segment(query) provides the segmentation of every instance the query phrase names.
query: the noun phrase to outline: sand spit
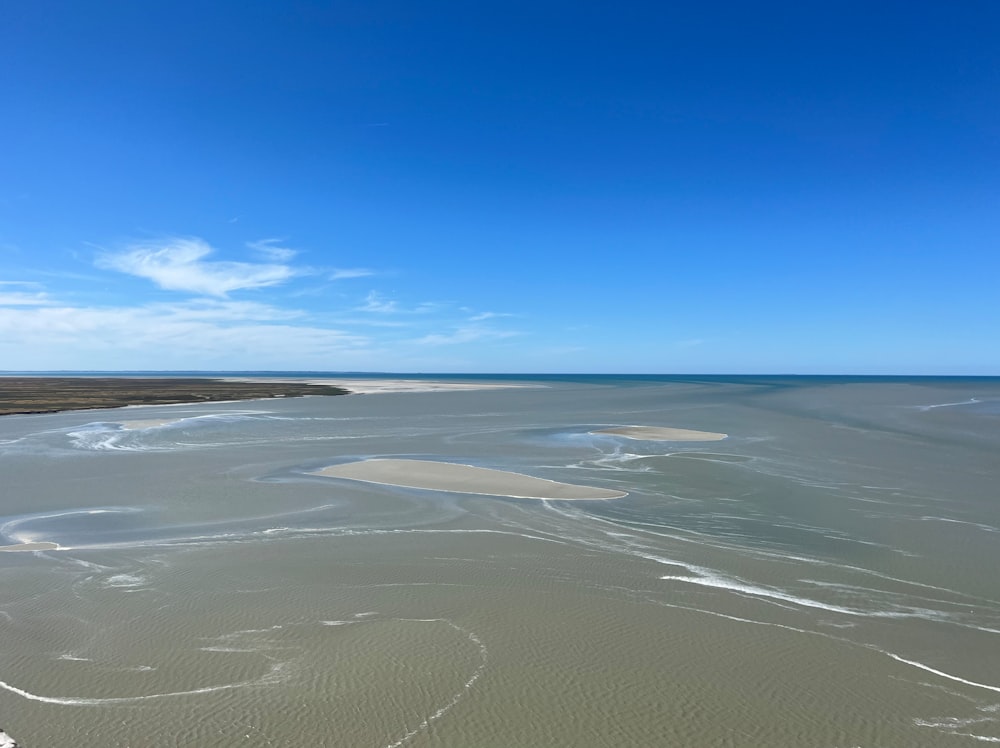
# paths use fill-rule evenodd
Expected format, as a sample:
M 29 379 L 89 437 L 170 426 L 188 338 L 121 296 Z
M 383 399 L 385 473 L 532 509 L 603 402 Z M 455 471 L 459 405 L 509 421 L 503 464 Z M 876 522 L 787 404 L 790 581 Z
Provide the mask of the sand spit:
M 656 441 L 717 441 L 727 438 L 727 434 L 686 429 L 665 427 L 643 426 L 631 425 L 597 430 L 589 433 L 596 434 L 609 434 L 621 436 L 632 439 Z
M 343 478 L 387 485 L 462 493 L 481 494 L 520 498 L 566 500 L 616 499 L 626 496 L 627 492 L 558 482 L 517 473 L 446 462 L 404 459 L 371 459 L 326 467 L 313 473 L 320 476 Z
M 59 549 L 59 545 L 51 542 L 28 542 L 12 545 L 0 546 L 0 552 L 23 552 L 32 551 L 55 550 Z M 2 748 L 3 743 L 0 743 L 0 748 Z
M 389 393 L 467 391 L 543 387 L 545 385 L 536 384 L 497 382 L 462 382 L 431 380 L 397 379 L 371 379 L 325 378 L 284 380 L 276 378 L 228 378 L 224 381 L 243 382 L 284 381 L 336 387 L 348 390 L 350 394 L 372 394 Z

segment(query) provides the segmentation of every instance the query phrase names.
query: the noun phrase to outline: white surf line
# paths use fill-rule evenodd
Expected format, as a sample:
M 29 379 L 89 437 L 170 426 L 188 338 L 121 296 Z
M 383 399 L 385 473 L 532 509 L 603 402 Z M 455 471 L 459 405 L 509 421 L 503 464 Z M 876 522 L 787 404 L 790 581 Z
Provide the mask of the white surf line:
M 32 513 L 16 516 L 0 525 L 0 534 L 13 537 L 12 530 L 24 523 L 39 520 L 43 520 L 69 516 L 120 513 L 132 513 L 144 511 L 142 509 L 131 507 L 101 507 L 88 509 L 75 509 L 60 511 Z
M 701 576 L 697 577 L 665 576 L 660 579 L 673 579 L 695 583 L 702 579 L 722 580 L 728 577 L 715 571 L 681 560 L 666 558 L 658 555 L 649 546 L 631 542 L 627 538 L 640 539 L 637 535 L 614 533 L 606 533 L 610 535 L 618 536 L 623 545 L 614 545 L 603 540 L 579 538 L 571 538 L 579 544 L 607 552 L 623 554 L 652 561 L 664 565 L 681 567 Z M 573 510 L 558 508 L 546 502 L 542 502 L 549 509 L 561 515 L 574 520 L 584 520 L 603 523 L 619 529 L 690 543 L 705 545 L 727 551 L 741 553 L 746 551 L 740 546 L 723 542 L 698 541 L 678 535 L 634 528 L 630 525 Z M 775 598 L 764 601 L 784 607 L 775 601 L 782 598 L 772 595 L 759 595 L 756 599 L 764 597 Z M 749 591 L 732 589 L 739 594 L 752 595 Z M 848 609 L 839 610 L 828 608 L 834 612 L 847 612 Z M 690 532 L 695 535 L 703 535 L 695 531 Z M 828 607 L 817 602 L 816 606 Z M 796 602 L 793 598 L 785 602 Z M 812 563 L 826 563 L 813 560 Z M 648 523 L 635 522 L 644 525 Z M 712 540 L 710 536 L 703 536 Z M 752 553 L 752 549 L 745 552 Z M 867 615 L 859 612 L 858 615 Z
M 802 634 L 816 636 L 851 646 L 860 647 L 883 655 L 903 664 L 920 669 L 943 678 L 966 685 L 995 692 L 1000 692 L 1000 687 L 980 683 L 949 674 L 931 667 L 919 662 L 907 659 L 873 645 L 854 641 L 822 632 L 792 626 L 775 622 L 757 620 L 740 617 L 715 611 L 678 604 L 665 602 L 646 597 L 647 602 L 664 607 L 689 611 L 738 622 L 783 629 Z
M 680 566 L 700 576 L 677 575 L 660 576 L 662 580 L 680 581 L 712 588 L 726 590 L 745 598 L 753 599 L 787 609 L 797 610 L 778 601 L 802 607 L 821 609 L 836 613 L 859 617 L 882 618 L 918 618 L 993 634 L 1000 634 L 1000 629 L 969 623 L 956 618 L 955 613 L 888 602 L 895 610 L 870 611 L 825 603 L 764 586 L 750 584 L 740 579 L 682 561 L 659 557 L 650 549 L 625 540 L 623 547 L 600 541 L 574 538 L 580 544 L 601 549 L 606 552 L 621 553 L 667 565 Z M 543 502 L 550 509 L 561 515 L 574 519 L 590 519 L 624 529 L 633 529 L 626 525 L 606 519 L 580 513 L 575 510 L 564 510 Z M 857 567 L 832 564 L 835 568 L 844 568 L 863 572 L 917 586 L 940 590 L 971 599 L 982 599 L 934 586 L 900 580 Z M 689 542 L 686 538 L 645 530 L 637 530 L 644 533 Z M 917 598 L 921 600 L 955 606 L 961 603 L 932 598 Z M 737 552 L 742 551 L 741 547 L 720 543 L 714 547 Z M 898 597 L 901 593 L 872 589 L 871 591 L 886 597 Z M 799 556 L 800 561 L 825 565 L 829 563 Z
M 880 612 L 836 606 L 790 595 L 771 588 L 748 584 L 741 580 L 705 570 L 696 570 L 705 577 L 664 576 L 660 579 L 669 579 L 723 589 L 728 589 L 738 594 L 775 600 L 782 600 L 806 607 L 815 607 L 850 615 L 886 618 L 902 618 L 909 617 L 924 618 L 994 634 L 1000 633 L 999 629 L 964 622 L 955 618 L 951 612 L 892 603 L 898 610 Z M 896 578 L 858 567 L 837 564 L 788 554 L 787 558 L 808 563 L 861 572 L 905 584 L 947 592 L 956 596 L 993 603 L 997 602 L 944 588 Z M 952 606 L 962 606 L 962 603 L 930 597 L 917 597 L 918 600 Z M 886 597 L 898 597 L 904 594 L 875 588 L 858 588 Z M 786 555 L 746 549 L 748 554 L 782 559 Z M 647 534 L 690 542 L 686 538 L 645 530 L 638 530 Z M 742 551 L 741 547 L 718 542 L 715 547 L 736 552 Z M 629 526 L 598 518 L 594 518 L 607 523 L 625 528 Z M 645 556 L 634 554 L 664 563 L 660 558 L 651 555 Z M 680 566 L 689 567 L 685 562 L 670 562 Z M 807 583 L 824 584 L 813 580 L 799 580 Z M 981 609 L 987 606 L 977 605 Z
M 282 540 L 305 540 L 320 537 L 353 537 L 377 535 L 410 534 L 490 534 L 514 536 L 532 540 L 563 545 L 570 545 L 565 541 L 547 537 L 509 531 L 485 529 L 423 529 L 407 528 L 385 529 L 325 528 L 289 528 L 281 527 L 235 533 L 226 533 L 218 535 L 143 541 L 127 541 L 69 546 L 61 547 L 60 550 L 106 550 L 110 549 L 194 547 L 213 544 L 254 542 L 274 538 Z
M 969 525 L 988 532 L 1000 532 L 1000 528 L 995 527 L 983 523 L 979 523 L 949 518 L 933 516 L 923 516 L 916 518 L 908 518 L 920 521 L 938 521 L 942 522 Z
M 544 499 L 542 503 L 549 510 L 573 520 L 591 522 L 598 522 L 635 533 L 643 533 L 691 544 L 706 545 L 724 550 L 744 552 L 744 548 L 738 545 L 726 542 L 706 533 L 695 530 L 643 522 L 638 520 L 623 520 L 617 521 L 591 514 L 587 514 L 581 510 L 576 508 L 557 507 Z M 679 534 L 663 533 L 637 528 L 635 525 L 674 530 Z M 684 537 L 689 534 L 695 538 Z
M 818 562 L 828 564 L 840 569 L 844 569 L 911 586 L 935 590 L 945 592 L 959 597 L 986 602 L 996 605 L 1000 604 L 1000 601 L 989 598 L 973 595 L 955 590 L 896 577 L 873 570 L 862 567 L 845 564 L 832 564 L 829 562 Z M 801 560 L 809 560 L 805 558 Z
M 866 587 L 857 585 L 825 581 L 807 578 L 799 578 L 798 582 L 818 587 L 845 591 L 851 594 L 879 595 L 889 598 L 898 599 L 906 597 L 906 593 L 872 587 Z M 996 613 L 994 608 L 981 605 L 971 605 L 967 603 L 943 599 L 939 597 L 928 597 L 912 594 L 912 598 L 918 601 L 926 603 L 935 603 L 946 606 L 959 607 L 968 610 L 977 608 L 992 614 Z M 940 611 L 944 613 L 949 611 Z
M 679 566 L 701 576 L 665 575 L 659 579 L 680 581 L 712 588 L 726 590 L 747 598 L 787 607 L 775 601 L 779 600 L 803 607 L 820 609 L 856 617 L 889 619 L 906 618 L 920 618 L 990 633 L 1000 633 L 999 630 L 959 621 L 946 612 L 905 606 L 896 611 L 866 611 L 834 605 L 796 596 L 771 588 L 748 584 L 741 580 L 687 562 L 669 559 L 656 555 L 646 548 L 637 548 L 628 542 L 622 547 L 599 541 L 574 538 L 580 544 L 601 549 L 608 552 L 623 553 L 667 565 Z M 850 640 L 784 625 L 739 618 L 709 611 L 677 605 L 667 606 L 693 610 L 732 619 L 772 626 L 821 636 L 877 651 L 905 663 L 917 666 L 944 677 L 950 676 L 884 651 L 872 645 L 854 642 Z M 546 507 L 557 513 L 572 519 L 592 519 L 619 527 L 627 527 L 610 520 L 583 514 L 574 510 L 559 508 L 543 502 Z M 963 680 L 955 677 L 958 682 L 1000 692 L 1000 688 Z M 845 567 L 851 568 L 882 576 L 859 567 Z
M 949 674 L 931 667 L 919 662 L 906 659 L 893 653 L 870 646 L 873 651 L 877 651 L 897 661 L 928 672 L 941 677 L 966 685 L 995 692 L 1000 693 L 1000 686 L 994 686 L 973 681 Z
M 491 534 L 511 536 L 561 545 L 571 545 L 566 541 L 548 537 L 510 531 L 486 529 L 427 529 L 405 528 L 372 529 L 352 528 L 297 528 L 281 527 L 235 533 L 225 533 L 217 535 L 182 537 L 157 540 L 145 540 L 60 546 L 61 551 L 122 549 L 133 548 L 183 548 L 225 543 L 247 543 L 274 538 L 282 540 L 306 540 L 325 536 L 334 538 L 403 534 Z
M 725 542 L 707 534 L 697 531 L 627 519 L 618 521 L 587 514 L 576 508 L 555 507 L 545 500 L 541 502 L 547 509 L 571 519 L 601 522 L 619 528 L 688 543 L 705 544 L 718 549 L 756 556 L 829 567 L 855 572 L 906 585 L 939 591 L 963 598 L 998 605 L 1000 601 L 938 586 L 892 576 L 867 568 L 799 555 L 756 549 Z M 695 536 L 699 539 L 692 539 L 680 534 L 665 533 L 644 529 L 644 527 L 660 527 Z M 961 605 L 954 602 L 932 598 L 918 598 L 953 605 Z M 886 594 L 897 594 L 885 590 Z M 687 566 L 683 563 L 677 564 L 681 566 Z
M 131 704 L 147 700 L 204 694 L 218 691 L 229 690 L 258 685 L 270 685 L 278 680 L 277 675 L 284 666 L 284 663 L 275 663 L 267 674 L 254 680 L 208 687 L 183 691 L 127 697 L 92 698 L 74 697 L 53 697 L 37 695 L 0 680 L 0 687 L 29 700 L 50 704 L 68 706 L 104 706 L 118 704 Z
M 488 650 L 478 636 L 473 632 L 458 625 L 447 619 L 408 619 L 400 618 L 393 620 L 411 622 L 433 622 L 444 623 L 467 636 L 479 649 L 481 662 L 471 676 L 449 702 L 421 721 L 418 726 L 410 730 L 399 739 L 385 746 L 385 748 L 398 748 L 408 742 L 453 708 L 469 691 L 485 670 L 488 660 Z
M 661 580 L 678 581 L 709 588 L 728 591 L 767 602 L 778 600 L 797 606 L 820 609 L 839 614 L 861 617 L 897 619 L 902 618 L 916 618 L 975 628 L 990 633 L 997 633 L 997 630 L 963 624 L 954 620 L 945 612 L 899 605 L 897 610 L 870 611 L 827 603 L 796 595 L 766 586 L 750 584 L 738 578 L 712 572 L 709 572 L 703 576 L 668 575 L 660 576 Z
M 926 405 L 922 406 L 911 406 L 920 411 L 925 412 L 933 409 L 945 407 L 953 407 L 974 404 L 981 402 L 978 398 L 971 398 L 965 401 Z

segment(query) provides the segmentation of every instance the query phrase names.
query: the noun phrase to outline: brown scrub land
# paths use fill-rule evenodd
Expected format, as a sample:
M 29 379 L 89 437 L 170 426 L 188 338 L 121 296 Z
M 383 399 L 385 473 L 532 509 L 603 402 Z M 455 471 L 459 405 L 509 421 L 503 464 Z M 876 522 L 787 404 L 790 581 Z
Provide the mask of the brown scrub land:
M 130 405 L 155 405 L 321 395 L 326 396 L 348 394 L 348 390 L 335 386 L 309 383 L 253 381 L 249 382 L 196 378 L 69 377 L 0 377 L 0 415 L 42 413 L 70 410 L 114 408 Z

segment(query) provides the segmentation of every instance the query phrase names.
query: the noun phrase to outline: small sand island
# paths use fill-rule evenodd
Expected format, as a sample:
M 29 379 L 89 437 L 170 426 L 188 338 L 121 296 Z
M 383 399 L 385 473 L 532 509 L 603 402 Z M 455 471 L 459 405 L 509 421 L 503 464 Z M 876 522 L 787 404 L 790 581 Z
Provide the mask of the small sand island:
M 346 388 L 325 384 L 269 380 L 237 381 L 203 378 L 64 377 L 0 377 L 0 415 L 49 413 L 70 410 L 115 408 L 131 405 L 156 405 L 292 397 L 308 395 L 342 395 L 350 393 Z
M 566 500 L 618 499 L 626 496 L 628 492 L 558 482 L 517 473 L 453 463 L 421 460 L 378 458 L 330 466 L 312 474 L 328 477 L 342 478 L 394 486 L 461 493 L 480 494 L 520 498 Z
M 171 425 L 179 422 L 184 419 L 139 419 L 137 420 L 123 420 L 118 422 L 122 429 L 128 431 L 148 429 Z
M 59 549 L 58 544 L 50 542 L 27 542 L 12 545 L 0 546 L 0 552 L 27 552 L 32 551 L 55 550 Z M 0 743 L 0 748 L 2 748 L 3 743 Z
M 631 425 L 597 430 L 589 433 L 596 434 L 608 434 L 621 436 L 632 439 L 655 441 L 717 441 L 727 438 L 727 434 L 686 429 L 665 427 L 643 426 Z

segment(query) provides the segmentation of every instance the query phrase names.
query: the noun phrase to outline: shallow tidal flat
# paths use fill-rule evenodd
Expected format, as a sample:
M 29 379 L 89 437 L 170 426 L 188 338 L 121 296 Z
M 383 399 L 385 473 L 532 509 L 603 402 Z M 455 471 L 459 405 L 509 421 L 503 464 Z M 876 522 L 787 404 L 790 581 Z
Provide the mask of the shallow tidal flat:
M 309 395 L 347 395 L 347 389 L 328 385 L 279 381 L 237 381 L 195 378 L 81 377 L 12 377 L 0 376 L 0 415 L 56 412 L 67 410 L 113 408 L 131 405 L 152 405 L 241 400 Z
M 582 378 L 530 388 L 264 400 L 70 412 L 0 419 L 0 544 L 22 552 L 0 554 L 0 725 L 26 747 L 188 745 L 229 746 L 705 746 L 844 747 L 979 746 L 1000 740 L 1000 510 L 996 498 L 1000 381 L 988 380 L 875 381 L 749 378 L 703 381 Z M 510 498 L 512 476 L 628 495 L 612 500 Z M 660 440 L 606 432 L 620 423 L 728 435 L 713 441 Z M 363 476 L 323 476 L 323 469 L 349 467 Z M 484 466 L 485 474 L 458 470 L 450 486 L 441 471 Z M 433 485 L 412 485 L 421 468 L 429 470 Z M 384 481 L 386 464 L 402 472 Z

